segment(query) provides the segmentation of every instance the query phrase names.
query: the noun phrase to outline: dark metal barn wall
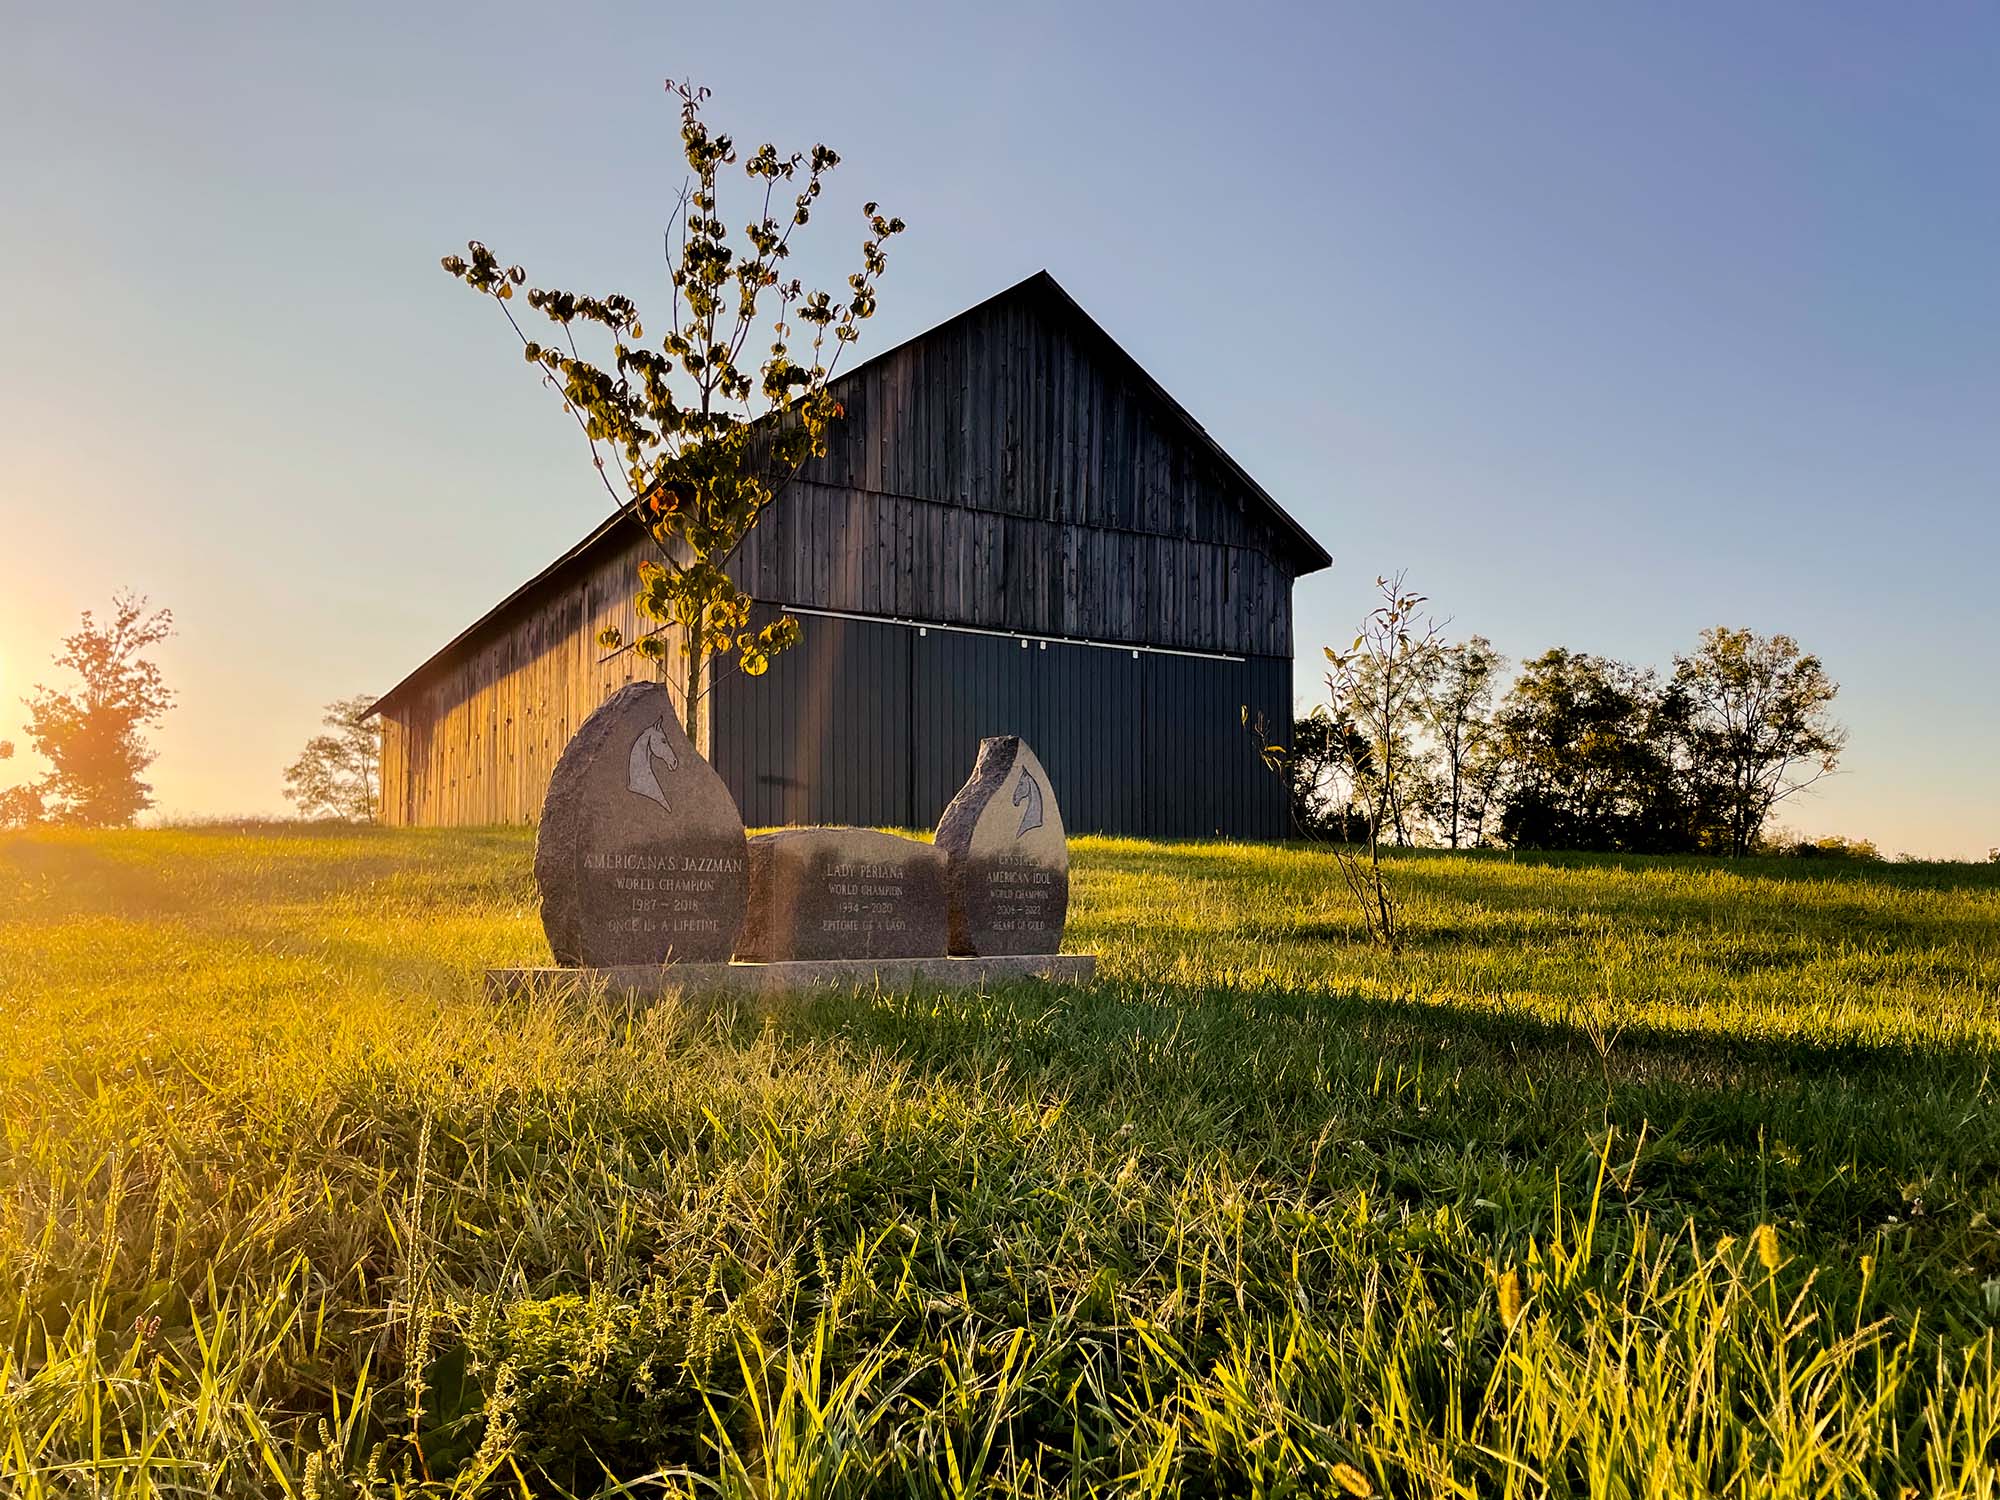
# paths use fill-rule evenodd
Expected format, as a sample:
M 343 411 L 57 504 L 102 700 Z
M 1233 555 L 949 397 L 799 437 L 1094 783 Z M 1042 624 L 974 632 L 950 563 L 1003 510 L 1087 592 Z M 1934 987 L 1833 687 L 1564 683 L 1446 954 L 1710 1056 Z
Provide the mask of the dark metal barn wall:
M 1015 639 L 865 620 L 806 616 L 800 645 L 778 656 L 762 679 L 727 678 L 715 689 L 714 760 L 751 826 L 812 823 L 930 827 L 970 772 L 981 737 L 1015 732 L 1027 739 L 1047 766 L 1070 830 L 1149 836 L 1281 837 L 1286 831 L 1284 788 L 1264 767 L 1241 721 L 1244 706 L 1289 729 L 1292 664 L 1276 657 L 1222 659 Z

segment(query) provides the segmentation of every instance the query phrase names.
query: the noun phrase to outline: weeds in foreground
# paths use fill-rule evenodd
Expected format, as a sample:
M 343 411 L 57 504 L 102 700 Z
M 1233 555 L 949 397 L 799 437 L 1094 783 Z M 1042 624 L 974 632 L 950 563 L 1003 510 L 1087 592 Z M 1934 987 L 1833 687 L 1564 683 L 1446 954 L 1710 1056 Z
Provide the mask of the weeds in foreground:
M 1085 1302 L 1015 1321 L 922 1292 L 921 1254 L 877 1243 L 859 1276 L 870 1292 L 849 1305 L 805 1275 L 779 1310 L 750 1295 L 720 1302 L 661 1302 L 634 1323 L 631 1304 L 604 1298 L 524 1370 L 522 1348 L 491 1345 L 476 1309 L 439 1302 L 440 1356 L 464 1385 L 449 1423 L 426 1425 L 406 1408 L 417 1382 L 328 1389 L 326 1415 L 285 1417 L 270 1375 L 332 1357 L 303 1266 L 249 1298 L 216 1292 L 216 1313 L 192 1316 L 182 1338 L 108 1326 L 104 1300 L 78 1307 L 60 1336 L 19 1329 L 0 1377 L 0 1450 L 25 1493 L 281 1493 L 322 1496 L 519 1492 L 706 1494 L 736 1497 L 1055 1492 L 1327 1494 L 1861 1494 L 1992 1495 L 2000 1431 L 2000 1382 L 1991 1334 L 1955 1341 L 1887 1311 L 1864 1264 L 1849 1297 L 1824 1296 L 1815 1271 L 1784 1255 L 1771 1226 L 1705 1245 L 1690 1228 L 1664 1236 L 1642 1222 L 1609 1244 L 1602 1180 L 1580 1213 L 1554 1206 L 1546 1238 L 1505 1246 L 1506 1267 L 1486 1263 L 1456 1217 L 1269 1211 L 1259 1233 L 1290 1231 L 1303 1274 L 1249 1291 L 1218 1276 L 1183 1283 L 1147 1316 Z M 679 1425 L 631 1420 L 672 1381 L 693 1397 Z M 667 1348 L 690 1351 L 679 1367 L 646 1365 Z M 714 1342 L 696 1355 L 686 1335 L 699 1324 Z M 678 1330 L 653 1321 L 671 1304 Z
M 473 972 L 534 953 L 518 835 L 214 833 L 37 839 L 0 853 L 0 1474 L 18 1495 L 758 1494 L 1992 1495 L 2000 1452 L 2000 1388 L 1992 1337 L 2000 1284 L 2000 1121 L 1989 1094 L 2000 884 L 1943 887 L 1920 871 L 1814 883 L 1667 863 L 1410 860 L 1395 873 L 1421 915 L 1401 963 L 1324 927 L 1325 859 L 1304 851 L 1082 843 L 1075 936 L 1106 954 L 1100 985 L 825 998 L 786 1008 L 478 1000 Z

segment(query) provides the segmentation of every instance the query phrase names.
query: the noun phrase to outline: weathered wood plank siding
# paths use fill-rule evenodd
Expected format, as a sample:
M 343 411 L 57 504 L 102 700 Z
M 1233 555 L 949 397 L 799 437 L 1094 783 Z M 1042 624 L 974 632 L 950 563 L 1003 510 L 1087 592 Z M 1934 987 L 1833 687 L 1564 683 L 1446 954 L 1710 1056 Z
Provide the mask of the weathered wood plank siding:
M 719 689 L 712 711 L 714 753 L 753 821 L 928 822 L 969 768 L 968 726 L 1028 733 L 1086 827 L 1152 833 L 1281 833 L 1262 769 L 1241 766 L 1239 707 L 1251 702 L 1288 721 L 1293 576 L 1325 559 L 1058 289 L 1041 277 L 857 369 L 837 385 L 846 413 L 825 456 L 802 473 L 731 565 L 740 584 L 760 602 L 887 619 L 1228 655 L 1229 662 L 1050 645 L 1025 666 L 1017 642 L 802 617 L 806 642 L 764 679 Z M 593 638 L 607 624 L 634 638 L 634 569 L 650 545 L 636 527 L 616 527 L 579 549 L 398 688 L 384 703 L 384 818 L 398 824 L 531 822 L 557 758 L 577 724 L 618 685 L 655 670 L 629 652 L 606 664 Z M 1160 769 L 1174 725 L 1204 761 L 1228 766 L 1215 777 Z
M 809 465 L 767 522 L 747 541 L 733 573 L 758 599 L 862 613 L 1055 635 L 1254 655 L 1291 655 L 1290 598 L 1294 549 L 1253 492 L 1192 443 L 1149 394 L 1062 326 L 1033 298 L 991 304 L 859 370 L 839 387 L 849 418 L 836 428 L 828 456 Z
M 619 686 L 655 675 L 653 666 L 628 651 L 607 662 L 595 636 L 608 624 L 633 639 L 639 624 L 632 602 L 634 554 L 609 548 L 501 620 L 476 643 L 426 672 L 383 706 L 383 820 L 396 826 L 479 825 L 535 821 L 556 761 L 580 722 Z

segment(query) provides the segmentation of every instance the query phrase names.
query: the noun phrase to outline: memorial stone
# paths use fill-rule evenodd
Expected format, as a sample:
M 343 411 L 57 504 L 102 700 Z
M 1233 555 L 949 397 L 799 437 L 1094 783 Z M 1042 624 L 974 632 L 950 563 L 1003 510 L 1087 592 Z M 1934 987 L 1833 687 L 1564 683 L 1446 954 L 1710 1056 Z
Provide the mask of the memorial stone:
M 584 721 L 560 758 L 549 787 L 536 842 L 535 871 L 545 932 L 559 966 L 597 967 L 728 959 L 744 914 L 747 882 L 746 838 L 740 814 L 724 782 L 688 742 L 668 688 L 648 681 L 624 686 Z
M 935 843 L 945 856 L 951 952 L 979 956 L 1055 953 L 1062 940 L 1069 895 L 1067 839 L 1056 799 L 1044 769 L 1029 747 L 1016 735 L 983 739 L 972 776 L 947 807 L 937 827 Z
M 850 828 L 808 828 L 765 833 L 749 841 L 749 904 L 736 954 L 741 959 L 760 962 L 836 959 L 903 959 L 947 954 L 946 860 L 934 846 L 874 831 Z

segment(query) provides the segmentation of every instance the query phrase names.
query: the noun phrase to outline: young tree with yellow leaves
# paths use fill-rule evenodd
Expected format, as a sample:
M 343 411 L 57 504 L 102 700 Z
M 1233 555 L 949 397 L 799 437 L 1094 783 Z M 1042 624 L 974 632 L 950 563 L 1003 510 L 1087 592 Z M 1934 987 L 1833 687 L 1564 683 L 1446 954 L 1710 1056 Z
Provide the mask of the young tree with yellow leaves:
M 762 203 L 733 246 L 720 201 L 723 172 L 740 160 L 732 137 L 712 131 L 701 115 L 709 91 L 685 82 L 667 86 L 680 103 L 682 149 L 690 173 L 664 239 L 673 297 L 666 331 L 648 347 L 637 306 L 620 293 L 597 297 L 535 286 L 523 300 L 555 329 L 553 344 L 529 337 L 510 306 L 527 277 L 478 242 L 442 261 L 445 271 L 500 305 L 531 363 L 562 397 L 590 444 L 594 463 L 613 499 L 653 539 L 656 555 L 641 562 L 635 608 L 656 626 L 628 645 L 614 629 L 600 635 L 600 645 L 664 663 L 670 649 L 664 631 L 679 631 L 683 711 L 689 736 L 701 747 L 699 701 L 713 684 L 713 664 L 731 662 L 752 677 L 798 638 L 798 622 L 788 615 L 751 630 L 751 600 L 727 574 L 731 559 L 803 463 L 825 453 L 828 431 L 842 413 L 829 388 L 841 355 L 876 309 L 876 282 L 886 267 L 885 243 L 905 226 L 867 202 L 860 265 L 839 297 L 783 275 L 794 232 L 807 224 L 839 155 L 822 145 L 783 155 L 770 143 L 756 148 L 741 165 Z M 594 325 L 610 345 L 610 360 L 598 364 L 582 358 L 578 325 Z

